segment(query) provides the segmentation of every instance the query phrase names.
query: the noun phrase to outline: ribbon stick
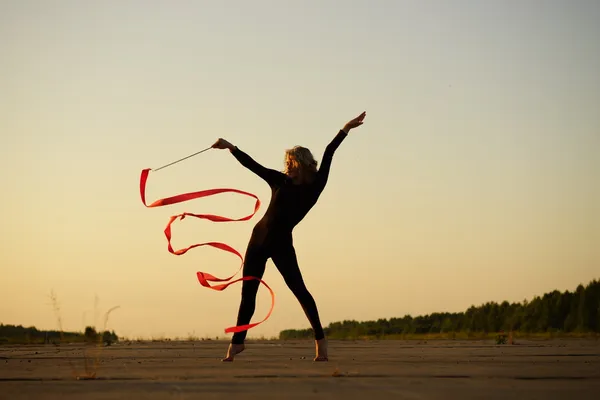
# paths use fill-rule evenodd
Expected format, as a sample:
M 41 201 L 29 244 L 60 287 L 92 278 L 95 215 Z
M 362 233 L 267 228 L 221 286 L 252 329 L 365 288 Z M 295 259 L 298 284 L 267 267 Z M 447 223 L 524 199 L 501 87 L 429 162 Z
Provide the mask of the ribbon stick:
M 168 167 L 177 163 L 185 160 L 194 156 L 202 153 L 212 148 L 213 147 L 209 147 L 207 148 L 190 155 L 170 163 L 165 165 L 158 168 L 152 169 L 152 171 L 158 171 L 164 168 Z
M 222 291 L 231 285 L 237 282 L 254 279 L 265 285 L 271 294 L 271 307 L 265 318 L 259 322 L 244 325 L 229 327 L 225 329 L 225 333 L 232 333 L 244 331 L 252 328 L 260 324 L 268 319 L 273 311 L 275 300 L 274 292 L 262 279 L 251 276 L 244 277 L 231 281 L 236 274 L 241 270 L 244 262 L 243 256 L 236 250 L 227 244 L 219 242 L 210 242 L 194 244 L 182 249 L 174 250 L 171 244 L 172 233 L 171 232 L 171 226 L 174 221 L 179 218 L 181 220 L 187 216 L 209 220 L 213 222 L 231 222 L 246 221 L 252 218 L 259 209 L 261 204 L 259 199 L 256 195 L 236 189 L 225 188 L 205 190 L 201 191 L 186 193 L 156 200 L 148 205 L 146 201 L 146 185 L 149 173 L 152 169 L 143 169 L 140 178 L 140 194 L 142 202 L 147 208 L 151 208 L 169 205 L 218 194 L 229 192 L 245 195 L 256 199 L 255 207 L 252 213 L 244 217 L 236 219 L 210 214 L 195 214 L 186 212 L 178 215 L 171 216 L 164 231 L 166 237 L 168 242 L 168 251 L 175 255 L 182 255 L 194 248 L 204 246 L 210 246 L 236 255 L 241 261 L 240 268 L 232 276 L 225 278 L 219 278 L 206 272 L 197 272 L 197 279 L 202 286 L 218 291 Z M 210 282 L 228 282 L 211 286 Z

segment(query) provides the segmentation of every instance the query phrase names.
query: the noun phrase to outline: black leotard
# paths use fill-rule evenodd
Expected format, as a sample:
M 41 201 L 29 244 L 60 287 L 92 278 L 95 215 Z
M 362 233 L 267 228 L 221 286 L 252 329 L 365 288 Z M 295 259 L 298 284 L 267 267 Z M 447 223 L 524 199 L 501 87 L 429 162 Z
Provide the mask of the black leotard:
M 315 204 L 326 185 L 333 156 L 336 150 L 348 134 L 341 129 L 326 148 L 319 168 L 313 181 L 309 183 L 296 184 L 284 173 L 262 166 L 237 147 L 231 152 L 239 162 L 267 182 L 271 188 L 272 194 L 269 205 L 263 217 L 254 227 L 244 258 L 243 276 L 253 276 L 261 279 L 265 270 L 267 260 L 271 258 L 283 277 L 286 283 L 299 301 L 314 331 L 316 340 L 323 338 L 324 334 L 315 302 L 305 285 L 299 268 L 293 243 L 292 232 L 294 228 L 306 215 Z M 241 302 L 238 314 L 237 325 L 249 324 L 255 309 L 255 298 L 260 283 L 255 280 L 243 281 Z M 233 334 L 232 343 L 243 343 L 247 331 Z

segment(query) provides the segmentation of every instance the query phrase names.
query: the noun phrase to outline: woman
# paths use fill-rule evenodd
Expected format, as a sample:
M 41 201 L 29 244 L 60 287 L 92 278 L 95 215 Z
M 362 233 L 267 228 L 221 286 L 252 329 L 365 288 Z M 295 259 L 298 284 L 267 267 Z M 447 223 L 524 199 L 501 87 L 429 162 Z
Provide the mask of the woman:
M 272 194 L 270 203 L 263 217 L 254 228 L 244 257 L 243 276 L 253 276 L 262 279 L 268 258 L 271 258 L 287 284 L 300 303 L 314 331 L 316 350 L 315 361 L 328 361 L 327 344 L 315 301 L 305 285 L 298 264 L 293 243 L 292 231 L 316 203 L 327 182 L 333 155 L 350 130 L 363 124 L 366 111 L 345 125 L 328 145 L 325 150 L 319 169 L 311 151 L 298 145 L 286 152 L 284 173 L 262 166 L 241 150 L 224 139 L 218 139 L 212 147 L 218 149 L 229 149 L 232 155 L 244 166 L 266 181 L 271 188 Z M 243 281 L 241 302 L 237 319 L 237 325 L 249 324 L 255 310 L 255 300 L 259 285 L 259 280 Z M 221 361 L 233 361 L 234 357 L 245 349 L 244 342 L 247 330 L 233 335 L 226 357 Z

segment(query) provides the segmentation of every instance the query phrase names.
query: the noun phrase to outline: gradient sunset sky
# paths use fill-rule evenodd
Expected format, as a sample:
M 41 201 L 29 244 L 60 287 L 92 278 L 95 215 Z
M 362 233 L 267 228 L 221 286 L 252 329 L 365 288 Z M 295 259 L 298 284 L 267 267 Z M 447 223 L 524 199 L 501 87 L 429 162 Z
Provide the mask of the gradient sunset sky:
M 328 185 L 316 206 L 295 231 L 295 246 L 307 286 L 317 301 L 323 324 L 346 319 L 365 320 L 465 309 L 489 301 L 521 301 L 552 290 L 571 290 L 600 276 L 600 2 L 596 1 L 245 1 L 51 1 L 7 0 L 0 2 L 0 212 L 2 220 L 0 322 L 49 329 L 59 327 L 47 295 L 57 293 L 65 330 L 78 330 L 101 321 L 102 313 L 116 305 L 107 327 L 126 337 L 225 336 L 224 328 L 235 324 L 241 289 L 239 282 L 220 293 L 199 286 L 196 270 L 227 278 L 240 267 L 237 257 L 205 246 L 178 257 L 168 253 L 163 230 L 170 216 L 184 212 L 217 214 L 238 218 L 251 213 L 254 199 L 228 194 L 167 207 L 145 209 L 139 197 L 140 170 L 157 167 L 210 146 L 218 137 L 226 138 L 267 167 L 282 170 L 284 150 L 298 144 L 311 148 L 319 161 L 326 146 L 346 121 L 367 110 L 365 124 L 352 132 L 335 154 Z M 218 224 L 191 218 L 174 223 L 174 247 L 209 241 L 224 241 L 243 253 L 253 226 L 265 211 L 271 193 L 267 185 L 224 151 L 212 150 L 149 176 L 147 200 L 222 186 L 258 194 L 264 205 L 251 221 Z M 278 335 L 281 329 L 310 327 L 302 310 L 270 260 L 264 278 L 278 296 L 272 318 L 248 333 L 250 337 Z M 261 285 L 254 321 L 264 318 L 270 304 L 269 292 Z

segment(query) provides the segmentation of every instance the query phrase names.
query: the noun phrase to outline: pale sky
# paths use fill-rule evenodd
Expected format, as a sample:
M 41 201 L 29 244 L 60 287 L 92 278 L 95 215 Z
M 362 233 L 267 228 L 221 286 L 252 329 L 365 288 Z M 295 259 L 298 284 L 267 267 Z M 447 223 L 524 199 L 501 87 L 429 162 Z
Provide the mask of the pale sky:
M 552 290 L 569 290 L 600 276 L 600 14 L 598 1 L 234 1 L 2 1 L 0 5 L 0 172 L 1 266 L 0 322 L 55 330 L 58 325 L 47 297 L 52 290 L 58 295 L 65 330 L 82 330 L 94 321 L 94 298 L 99 297 L 99 314 L 116 305 L 107 327 L 126 337 L 222 336 L 235 321 L 240 298 L 240 282 L 219 293 L 202 287 L 196 279 L 196 270 L 227 277 L 239 269 L 237 257 L 205 246 L 178 257 L 168 253 L 163 230 L 170 216 L 186 211 L 240 217 L 252 212 L 254 199 L 229 194 L 155 209 L 144 208 L 139 197 L 139 176 L 142 168 L 155 168 L 208 147 L 219 137 L 228 139 L 267 167 L 282 170 L 284 149 L 300 144 L 311 148 L 319 161 L 326 146 L 346 121 L 367 110 L 366 124 L 351 132 L 334 156 L 329 183 L 316 206 L 295 231 L 295 246 L 307 286 L 317 301 L 323 324 L 346 319 L 365 320 L 464 309 L 490 301 L 521 301 Z M 236 188 L 258 194 L 264 206 L 251 221 L 219 224 L 192 218 L 174 223 L 174 247 L 209 241 L 224 241 L 244 253 L 253 226 L 265 212 L 271 194 L 268 186 L 225 151 L 212 150 L 150 175 L 147 200 L 216 187 Z M 278 296 L 272 318 L 249 332 L 249 337 L 276 336 L 281 329 L 309 327 L 305 314 L 270 260 L 264 278 Z M 268 291 L 261 286 L 253 322 L 263 319 L 271 303 Z

